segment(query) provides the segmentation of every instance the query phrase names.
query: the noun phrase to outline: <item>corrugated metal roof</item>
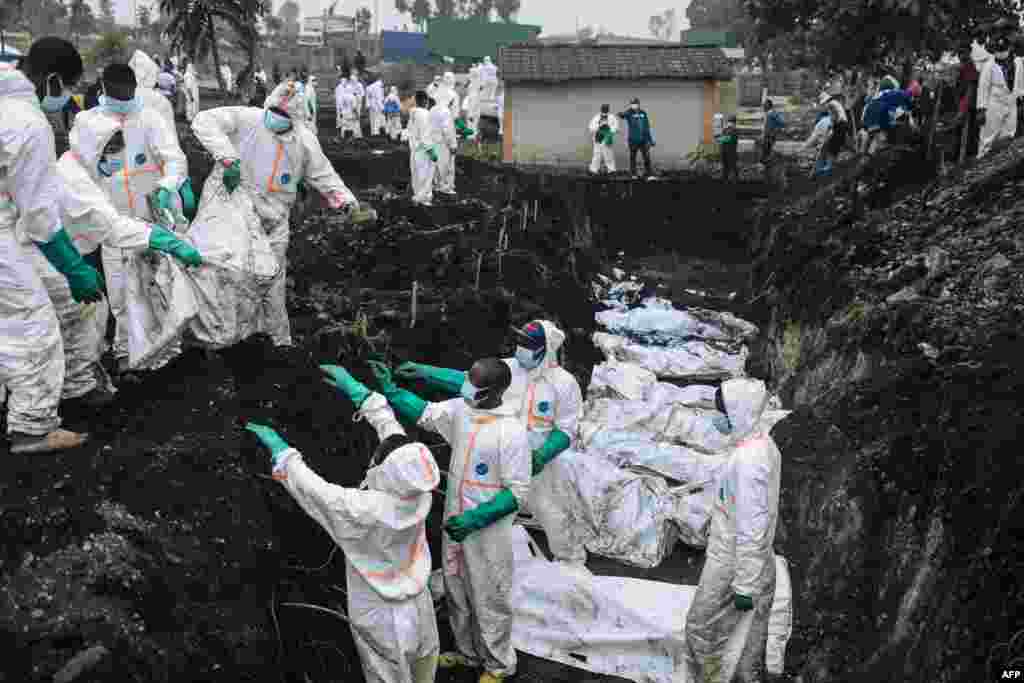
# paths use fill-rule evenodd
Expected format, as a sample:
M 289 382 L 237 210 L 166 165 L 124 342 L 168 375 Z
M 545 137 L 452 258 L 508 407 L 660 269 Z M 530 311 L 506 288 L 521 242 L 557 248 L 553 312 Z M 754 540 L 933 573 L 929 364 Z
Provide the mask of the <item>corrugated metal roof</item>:
M 457 60 L 479 60 L 486 56 L 497 57 L 498 46 L 531 40 L 541 33 L 542 27 L 538 26 L 501 22 L 494 22 L 478 19 L 459 19 L 435 18 L 428 21 L 427 48 L 432 54 L 444 57 L 451 57 Z
M 717 48 L 688 48 L 677 45 L 542 45 L 535 43 L 518 43 L 501 48 L 499 55 L 500 76 L 507 82 L 556 82 L 599 79 L 628 80 L 663 78 L 686 80 L 730 80 L 734 71 L 722 50 Z

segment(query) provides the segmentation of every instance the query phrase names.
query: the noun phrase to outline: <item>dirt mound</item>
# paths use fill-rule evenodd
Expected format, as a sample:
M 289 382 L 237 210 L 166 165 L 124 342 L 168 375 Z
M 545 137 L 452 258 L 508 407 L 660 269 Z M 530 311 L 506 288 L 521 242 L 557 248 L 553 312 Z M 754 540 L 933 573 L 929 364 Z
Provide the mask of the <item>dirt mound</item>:
M 1017 144 L 861 220 L 837 219 L 799 205 L 763 230 L 755 286 L 770 304 L 762 361 L 796 414 L 778 426 L 774 435 L 785 458 L 779 550 L 792 561 L 795 594 L 803 597 L 789 664 L 808 683 L 830 680 L 933 681 L 995 680 L 988 667 L 1009 663 L 1024 623 L 1015 607 L 1024 597 L 1021 554 L 1022 470 L 1015 446 L 1024 415 L 1019 397 L 1024 389 L 1024 368 L 1019 351 L 1024 293 L 1024 242 L 1016 226 L 1024 207 L 1019 195 L 1024 171 L 1024 146 Z

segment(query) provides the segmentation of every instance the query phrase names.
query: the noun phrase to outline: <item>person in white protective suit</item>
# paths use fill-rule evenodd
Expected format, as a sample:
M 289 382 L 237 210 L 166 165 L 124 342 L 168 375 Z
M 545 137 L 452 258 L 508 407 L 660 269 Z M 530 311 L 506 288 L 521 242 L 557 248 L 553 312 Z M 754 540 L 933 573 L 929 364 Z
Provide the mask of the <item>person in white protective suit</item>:
M 274 464 L 273 475 L 343 551 L 346 559 L 347 609 L 351 629 L 367 683 L 432 683 L 435 678 L 440 644 L 434 607 L 428 584 L 432 562 L 426 536 L 426 521 L 440 477 L 439 468 L 427 447 L 408 438 L 383 396 L 369 391 L 340 366 L 321 366 L 328 383 L 353 400 L 359 412 L 375 429 L 380 440 L 364 482 L 359 488 L 347 488 L 325 481 L 307 465 L 302 455 L 267 426 L 246 424 L 271 451 Z
M 89 125 L 76 125 L 69 134 L 69 150 L 59 160 L 56 167 L 60 183 L 59 204 L 63 223 L 76 248 L 83 254 L 92 253 L 101 245 L 108 249 L 137 252 L 150 248 L 170 254 L 189 266 L 201 266 L 202 260 L 198 252 L 168 229 L 119 212 L 101 187 L 110 173 L 111 167 L 123 164 L 124 137 L 121 122 L 113 117 L 92 117 Z M 63 341 L 66 366 L 62 400 L 79 399 L 87 405 L 99 406 L 112 400 L 115 393 L 101 361 L 109 309 L 104 301 L 88 307 L 75 301 L 66 282 L 45 260 L 37 259 L 37 268 L 58 314 Z
M 349 136 L 358 137 L 360 126 L 354 93 L 347 81 L 342 81 L 337 87 L 335 93 L 336 116 L 339 138 L 343 141 Z
M 318 131 L 318 123 L 319 105 L 317 89 L 317 80 L 315 75 L 310 74 L 307 78 L 304 88 L 304 94 L 307 100 L 308 114 L 308 119 L 311 130 L 316 134 Z
M 157 82 L 160 72 L 160 66 L 141 50 L 136 50 L 129 61 L 129 65 L 135 74 L 137 83 L 135 95 L 141 102 L 143 107 L 154 110 L 162 116 L 171 132 L 176 143 L 179 143 L 173 106 L 169 99 L 156 90 Z
M 357 70 L 352 70 L 350 78 L 350 87 L 355 101 L 356 123 L 355 138 L 362 138 L 363 134 L 361 124 L 361 117 L 363 109 L 366 90 L 360 79 Z
M 437 159 L 434 176 L 434 186 L 439 193 L 452 197 L 456 194 L 455 187 L 455 161 L 458 145 L 454 123 L 448 107 L 445 103 L 439 101 L 429 110 L 430 120 L 431 143 L 436 151 Z
M 579 535 L 572 533 L 566 507 L 558 504 L 555 483 L 568 475 L 562 471 L 562 457 L 574 457 L 565 453 L 575 437 L 583 406 L 582 391 L 575 377 L 559 365 L 558 354 L 566 335 L 550 321 L 536 320 L 513 330 L 517 343 L 515 357 L 504 359 L 512 374 L 511 384 L 504 397 L 504 402 L 513 406 L 527 431 L 531 450 L 533 478 L 528 506 L 522 506 L 535 516 L 544 529 L 550 549 L 556 560 L 579 566 L 585 565 L 587 554 Z M 395 375 L 403 380 L 421 380 L 432 390 L 457 395 L 465 379 L 464 371 L 407 362 L 396 368 Z
M 770 398 L 763 381 L 734 378 L 723 383 L 716 394 L 716 402 L 721 412 L 716 418 L 716 426 L 731 437 L 732 445 L 726 465 L 719 470 L 714 486 L 716 493 L 704 566 L 696 593 L 686 618 L 684 660 L 687 681 L 695 683 L 751 683 L 761 680 L 759 671 L 765 660 L 767 628 L 776 582 L 773 546 L 777 523 L 782 457 L 761 419 Z M 725 655 L 732 633 L 748 628 L 738 662 Z
M 229 64 L 223 64 L 220 68 L 221 74 L 227 94 L 232 94 L 234 85 L 233 80 L 233 74 Z
M 190 123 L 199 112 L 199 89 L 198 78 L 194 66 L 191 62 L 187 65 L 183 79 L 183 91 L 185 99 L 185 112 L 186 118 Z
M 303 180 L 322 195 L 330 208 L 350 213 L 358 208 L 358 203 L 324 154 L 317 138 L 307 125 L 308 107 L 295 82 L 287 81 L 277 86 L 268 98 L 266 107 L 222 107 L 201 112 L 193 122 L 192 129 L 199 141 L 225 169 L 224 184 L 230 193 L 242 182 L 252 193 L 255 207 L 281 269 L 260 312 L 256 330 L 268 334 L 276 346 L 290 346 L 292 342 L 286 303 L 286 277 L 290 210 L 296 200 L 298 183 Z
M 60 114 L 71 97 L 69 90 L 83 74 L 82 59 L 75 47 L 61 38 L 49 37 L 35 41 L 23 59 L 22 70 L 0 70 L 0 101 L 5 115 L 0 119 L 0 309 L 0 384 L 7 393 L 7 428 L 11 454 L 31 454 L 74 449 L 88 441 L 88 435 L 60 429 L 59 407 L 65 372 L 65 360 L 58 318 L 36 267 L 37 251 L 66 279 L 72 297 L 79 302 L 97 302 L 102 296 L 99 274 L 83 261 L 62 225 L 59 209 L 54 134 L 45 114 Z
M 512 380 L 508 365 L 497 358 L 477 361 L 470 370 L 460 392 L 463 397 L 432 404 L 396 386 L 386 365 L 370 362 L 382 393 L 401 420 L 440 434 L 452 448 L 446 492 L 442 567 L 451 624 L 457 651 L 440 655 L 439 664 L 442 668 L 482 666 L 479 683 L 496 683 L 516 673 L 516 654 L 511 642 L 513 619 L 510 601 L 514 567 L 513 544 L 514 513 L 529 496 L 531 463 L 527 435 L 513 406 L 501 399 Z
M 438 103 L 442 104 L 448 109 L 453 121 L 459 117 L 462 111 L 460 98 L 456 88 L 456 80 L 454 72 L 446 72 L 443 77 L 442 87 L 438 89 L 437 94 L 434 98 Z
M 428 97 L 424 91 L 418 91 L 415 96 L 415 106 L 410 110 L 408 125 L 401 135 L 409 144 L 411 183 L 414 203 L 428 206 L 432 205 L 433 191 L 432 185 L 438 155 L 432 143 L 433 136 L 428 108 Z
M 443 82 L 443 76 L 439 74 L 434 76 L 433 80 L 427 87 L 425 91 L 430 99 L 436 99 L 436 95 L 438 91 L 442 86 Z
M 386 133 L 388 138 L 394 141 L 398 140 L 402 133 L 401 116 L 401 101 L 399 97 L 397 87 L 392 86 L 387 96 L 383 102 L 383 112 L 386 119 Z
M 489 102 L 494 100 L 498 84 L 497 66 L 492 63 L 491 57 L 485 57 L 480 69 L 481 100 Z
M 590 122 L 588 128 L 594 147 L 592 161 L 589 168 L 591 174 L 597 174 L 603 165 L 608 173 L 614 173 L 616 169 L 614 153 L 614 137 L 618 129 L 617 117 L 610 114 L 610 106 L 604 103 L 601 107 L 601 112 L 593 117 Z
M 496 109 L 499 126 L 499 136 L 504 136 L 504 119 L 505 91 L 503 89 L 496 99 Z
M 384 102 L 385 98 L 384 85 L 383 81 L 379 78 L 366 89 L 366 100 L 369 117 L 370 127 L 370 136 L 375 137 L 385 134 L 386 122 L 384 111 Z
M 997 141 L 1004 140 L 1012 140 L 1015 135 L 1017 123 L 1016 109 L 1017 105 L 1003 68 L 996 62 L 996 58 L 978 43 L 973 43 L 971 55 L 979 74 L 976 104 L 978 120 L 981 126 L 978 154 L 978 159 L 982 158 L 990 152 Z
M 112 64 L 104 70 L 101 81 L 104 93 L 100 98 L 99 106 L 78 115 L 74 127 L 81 127 L 83 137 L 89 128 L 95 138 L 115 123 L 119 125 L 125 143 L 119 165 L 102 170 L 97 181 L 118 211 L 123 215 L 147 221 L 154 221 L 147 196 L 159 190 L 163 205 L 171 207 L 174 195 L 181 194 L 184 200 L 190 193 L 186 158 L 177 141 L 161 114 L 145 107 L 135 94 L 136 84 L 134 72 L 124 64 Z M 125 250 L 108 245 L 101 251 L 110 309 L 116 323 L 113 349 L 118 374 L 126 373 L 129 367 L 126 274 L 134 256 L 131 250 Z
M 469 71 L 469 78 L 466 90 L 466 93 L 461 105 L 462 109 L 465 113 L 465 120 L 469 128 L 474 131 L 474 136 L 470 137 L 470 140 L 474 139 L 478 134 L 481 111 L 480 76 L 480 68 L 479 64 L 474 64 Z

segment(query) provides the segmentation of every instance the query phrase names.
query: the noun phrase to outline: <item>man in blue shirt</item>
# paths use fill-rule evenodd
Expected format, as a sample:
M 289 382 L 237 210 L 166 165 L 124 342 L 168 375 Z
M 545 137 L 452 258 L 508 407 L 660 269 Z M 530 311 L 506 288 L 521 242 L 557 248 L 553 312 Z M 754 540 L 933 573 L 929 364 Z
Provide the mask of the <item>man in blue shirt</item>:
M 781 114 L 774 110 L 773 100 L 766 99 L 763 106 L 765 115 L 765 119 L 761 149 L 761 162 L 765 164 L 769 163 L 775 143 L 781 130 L 785 129 L 785 123 Z
M 650 156 L 650 147 L 655 145 L 652 135 L 650 121 L 646 112 L 640 108 L 639 98 L 632 98 L 630 108 L 618 114 L 619 117 L 625 120 L 628 126 L 628 142 L 630 157 L 630 167 L 632 176 L 637 177 L 636 158 L 638 151 L 642 153 L 644 161 L 646 176 L 652 176 L 652 170 Z

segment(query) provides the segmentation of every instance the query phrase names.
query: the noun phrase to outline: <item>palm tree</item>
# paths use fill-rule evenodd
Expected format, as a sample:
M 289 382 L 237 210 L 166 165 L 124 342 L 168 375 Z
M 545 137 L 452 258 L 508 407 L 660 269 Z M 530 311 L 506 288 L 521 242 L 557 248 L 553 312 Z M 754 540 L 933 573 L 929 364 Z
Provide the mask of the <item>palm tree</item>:
M 247 49 L 249 64 L 248 71 L 252 71 L 259 38 L 256 26 L 256 20 L 266 12 L 267 0 L 160 0 L 161 13 L 170 18 L 164 33 L 171 39 L 172 48 L 183 47 L 191 61 L 201 60 L 212 54 L 216 77 L 221 90 L 226 90 L 222 77 L 218 41 L 218 23 L 225 24 L 235 32 L 241 45 Z

